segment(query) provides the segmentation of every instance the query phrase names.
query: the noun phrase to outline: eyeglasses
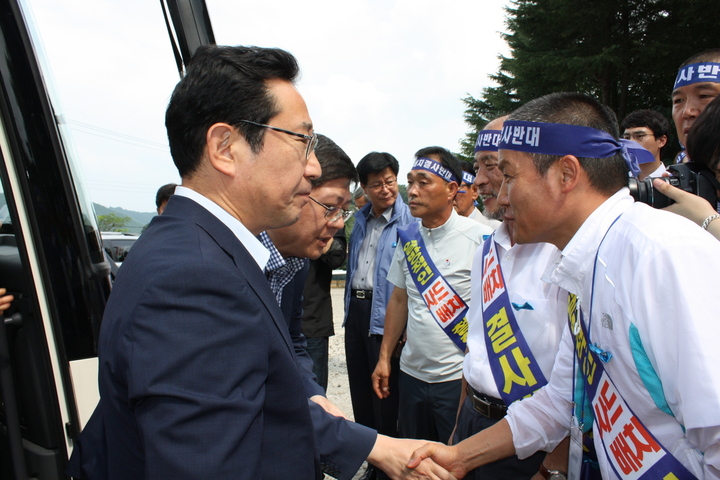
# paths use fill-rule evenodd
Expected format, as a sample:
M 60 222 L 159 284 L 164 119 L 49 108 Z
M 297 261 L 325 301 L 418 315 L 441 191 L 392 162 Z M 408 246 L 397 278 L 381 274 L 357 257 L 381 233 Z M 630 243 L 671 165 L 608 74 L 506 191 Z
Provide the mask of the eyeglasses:
M 325 209 L 326 211 L 324 215 L 325 220 L 329 223 L 333 223 L 337 221 L 342 218 L 343 222 L 352 214 L 352 212 L 338 207 L 332 206 L 328 206 L 324 204 L 309 196 L 310 200 L 316 203 Z
M 456 192 L 459 193 L 466 193 L 472 188 L 472 184 L 469 184 L 465 182 L 462 182 L 461 186 L 460 184 L 460 189 Z
M 397 179 L 395 179 L 383 182 L 379 182 L 368 185 L 365 188 L 375 191 L 380 191 L 384 188 L 382 187 L 386 187 L 389 189 L 393 188 L 397 183 Z
M 637 142 L 641 142 L 643 141 L 645 137 L 650 136 L 654 137 L 654 134 L 640 131 L 636 132 L 630 133 L 625 133 L 620 137 L 627 140 L 628 140 L 632 139 L 633 140 Z
M 315 149 L 317 145 L 318 141 L 317 134 L 307 135 L 280 128 L 258 123 L 252 121 L 244 120 L 240 120 L 240 122 L 246 123 L 260 127 L 267 128 L 276 131 L 295 136 L 303 139 L 307 141 L 307 145 L 305 155 L 308 160 L 310 155 Z

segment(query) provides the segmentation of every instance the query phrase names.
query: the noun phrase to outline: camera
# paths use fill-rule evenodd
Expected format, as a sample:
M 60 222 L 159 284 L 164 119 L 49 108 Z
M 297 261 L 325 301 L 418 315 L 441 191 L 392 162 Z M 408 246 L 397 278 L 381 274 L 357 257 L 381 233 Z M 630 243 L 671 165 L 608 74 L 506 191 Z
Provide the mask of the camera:
M 720 184 L 713 173 L 704 164 L 690 163 L 671 165 L 667 170 L 672 176 L 668 177 L 648 177 L 643 180 L 629 178 L 629 185 L 630 193 L 635 200 L 649 205 L 655 208 L 664 208 L 675 202 L 661 193 L 654 189 L 652 182 L 656 178 L 669 183 L 680 189 L 706 199 L 711 205 L 715 206 L 717 202 L 717 190 L 720 190 Z

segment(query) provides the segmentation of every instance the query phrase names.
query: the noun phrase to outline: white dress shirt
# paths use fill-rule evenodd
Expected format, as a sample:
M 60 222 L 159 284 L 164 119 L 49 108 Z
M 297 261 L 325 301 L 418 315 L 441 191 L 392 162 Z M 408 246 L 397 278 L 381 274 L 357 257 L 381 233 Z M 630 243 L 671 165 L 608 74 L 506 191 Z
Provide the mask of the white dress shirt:
M 687 219 L 633 201 L 625 188 L 606 201 L 588 217 L 563 251 L 558 253 L 543 278 L 578 296 L 586 324 L 591 321 L 588 340 L 613 356 L 603 367 L 633 412 L 658 441 L 698 478 L 720 478 L 720 316 L 714 301 L 720 269 L 720 243 Z M 540 449 L 550 450 L 567 435 L 571 414 L 573 351 L 572 337 L 566 328 L 549 384 L 528 399 L 513 403 L 507 416 L 518 456 L 523 458 Z M 662 384 L 661 389 L 672 415 L 658 408 L 637 368 L 637 357 L 630 347 L 629 335 L 635 328 L 650 362 Z M 618 478 L 610 466 L 595 422 L 593 429 L 603 479 Z M 593 287 L 594 256 L 599 249 L 598 257 Z
M 545 243 L 518 245 L 511 245 L 506 224 L 502 224 L 495 232 L 494 237 L 497 244 L 497 251 L 510 302 L 521 307 L 527 303 L 529 308 L 512 309 L 520 329 L 545 378 L 549 380 L 563 330 L 567 328 L 567 318 L 563 310 L 566 303 L 566 293 L 556 286 L 545 283 L 541 279 L 549 261 L 558 251 L 554 245 Z M 470 385 L 477 391 L 496 398 L 501 398 L 488 359 L 482 310 L 482 301 L 471 302 L 469 315 L 468 352 L 464 359 L 463 375 Z M 482 299 L 482 282 L 483 248 L 481 244 L 475 255 L 472 268 L 472 298 Z

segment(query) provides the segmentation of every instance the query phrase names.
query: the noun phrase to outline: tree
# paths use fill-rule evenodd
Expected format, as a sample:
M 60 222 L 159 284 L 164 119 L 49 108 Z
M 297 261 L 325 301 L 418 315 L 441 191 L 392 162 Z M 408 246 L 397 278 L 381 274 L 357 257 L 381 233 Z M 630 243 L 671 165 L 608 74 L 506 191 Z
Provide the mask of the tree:
M 484 88 L 479 99 L 469 96 L 462 100 L 466 105 L 465 120 L 472 128 L 463 141 L 461 155 L 471 158 L 476 134 L 489 120 L 508 113 L 530 100 L 553 92 L 576 91 L 593 95 L 613 110 L 619 119 L 639 108 L 654 108 L 669 117 L 671 108 L 669 97 L 678 67 L 686 58 L 709 48 L 717 47 L 720 43 L 715 24 L 708 19 L 720 17 L 720 2 L 711 0 L 513 0 L 511 6 L 506 8 L 508 33 L 504 37 L 511 49 L 510 57 L 501 57 L 500 72 L 489 77 L 498 85 Z
M 112 231 L 123 232 L 127 230 L 123 228 L 131 221 L 131 218 L 126 216 L 120 216 L 113 213 L 110 213 L 106 215 L 100 215 L 97 217 L 98 221 L 98 225 L 101 231 Z

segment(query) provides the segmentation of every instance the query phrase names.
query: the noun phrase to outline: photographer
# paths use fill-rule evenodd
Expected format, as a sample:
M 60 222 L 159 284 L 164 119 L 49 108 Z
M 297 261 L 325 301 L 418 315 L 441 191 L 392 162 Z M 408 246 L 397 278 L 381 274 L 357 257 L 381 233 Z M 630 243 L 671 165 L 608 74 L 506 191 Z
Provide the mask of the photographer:
M 688 132 L 687 143 L 688 156 L 695 162 L 702 164 L 715 173 L 716 178 L 720 179 L 720 130 L 720 97 L 716 97 L 699 116 Z M 720 216 L 712 205 L 702 198 L 674 187 L 660 180 L 654 180 L 653 185 L 661 193 L 677 202 L 665 209 L 678 214 L 695 222 L 720 240 Z

